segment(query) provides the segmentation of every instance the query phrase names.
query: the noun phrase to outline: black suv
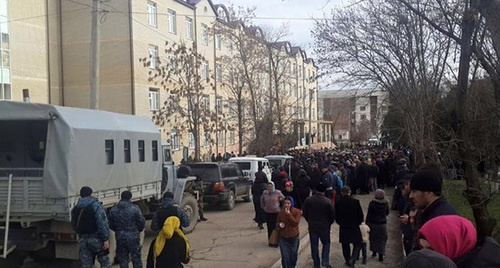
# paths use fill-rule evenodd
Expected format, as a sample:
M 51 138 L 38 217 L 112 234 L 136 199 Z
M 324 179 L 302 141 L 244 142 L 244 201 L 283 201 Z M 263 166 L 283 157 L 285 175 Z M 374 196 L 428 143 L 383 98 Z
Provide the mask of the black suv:
M 194 175 L 200 176 L 204 185 L 204 202 L 215 204 L 222 204 L 229 210 L 234 209 L 236 198 L 241 197 L 247 202 L 252 202 L 252 196 L 251 192 L 252 182 L 248 177 L 245 177 L 239 166 L 233 163 L 194 163 L 188 165 L 191 167 L 193 176 Z

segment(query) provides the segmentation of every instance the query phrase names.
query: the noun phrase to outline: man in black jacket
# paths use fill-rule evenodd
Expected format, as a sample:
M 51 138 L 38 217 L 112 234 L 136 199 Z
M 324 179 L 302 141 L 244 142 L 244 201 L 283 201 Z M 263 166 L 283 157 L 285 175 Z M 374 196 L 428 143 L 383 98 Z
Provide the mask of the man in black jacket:
M 411 180 L 410 185 L 410 189 L 411 189 L 409 197 L 414 203 L 420 213 L 417 213 L 416 226 L 415 234 L 427 222 L 431 219 L 443 215 L 458 215 L 458 213 L 454 207 L 441 195 L 443 179 L 438 170 L 428 169 L 423 169 L 416 173 Z M 416 241 L 413 241 L 415 250 L 419 249 Z
M 306 199 L 303 205 L 303 215 L 308 223 L 308 227 L 310 240 L 311 252 L 315 268 L 320 268 L 319 247 L 319 240 L 321 240 L 322 246 L 321 264 L 325 267 L 329 268 L 333 267 L 329 264 L 330 242 L 330 230 L 335 218 L 335 211 L 333 206 L 328 198 L 324 196 L 326 190 L 326 186 L 322 184 L 317 184 L 315 194 Z
M 360 201 L 351 197 L 351 190 L 349 186 L 345 186 L 341 189 L 342 197 L 335 203 L 336 216 L 336 220 L 340 227 L 339 236 L 339 240 L 342 245 L 342 250 L 346 265 L 350 267 L 354 267 L 355 261 L 362 247 L 362 235 L 359 226 L 363 221 L 364 215 L 360 203 Z M 351 242 L 354 246 L 352 254 L 351 255 L 350 246 Z

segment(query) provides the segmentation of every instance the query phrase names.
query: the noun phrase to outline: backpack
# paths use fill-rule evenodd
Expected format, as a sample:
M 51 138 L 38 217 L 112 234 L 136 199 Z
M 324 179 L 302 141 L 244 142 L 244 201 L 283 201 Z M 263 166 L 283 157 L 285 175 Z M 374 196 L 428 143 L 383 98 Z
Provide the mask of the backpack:
M 73 229 L 78 235 L 85 234 L 92 234 L 97 232 L 97 226 L 93 210 L 92 203 L 84 207 L 74 208 L 72 212 L 72 221 Z

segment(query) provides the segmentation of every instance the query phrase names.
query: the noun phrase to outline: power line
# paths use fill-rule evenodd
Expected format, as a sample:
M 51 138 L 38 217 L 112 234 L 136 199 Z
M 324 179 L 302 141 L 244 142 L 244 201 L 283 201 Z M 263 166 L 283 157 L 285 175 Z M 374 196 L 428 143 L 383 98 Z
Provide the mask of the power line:
M 38 18 L 54 16 L 54 15 L 58 15 L 60 13 L 52 13 L 48 14 L 40 15 L 29 17 L 20 18 L 16 19 L 12 19 L 0 22 L 0 25 L 3 24 L 20 21 L 29 20 Z M 78 9 L 67 11 L 68 13 L 73 12 L 81 11 L 87 8 L 81 8 L 79 9 Z

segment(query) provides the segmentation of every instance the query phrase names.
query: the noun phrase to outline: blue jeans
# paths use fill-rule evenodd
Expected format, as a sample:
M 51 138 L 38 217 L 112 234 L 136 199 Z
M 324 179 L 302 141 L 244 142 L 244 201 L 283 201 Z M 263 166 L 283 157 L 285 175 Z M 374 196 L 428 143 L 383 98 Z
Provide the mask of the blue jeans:
M 319 250 L 319 240 L 321 240 L 322 246 L 322 252 L 321 259 L 322 263 L 329 263 L 330 241 L 330 230 L 321 232 L 316 232 L 309 230 L 311 253 L 313 259 L 314 265 L 314 267 L 320 267 Z
M 279 240 L 279 245 L 281 253 L 282 259 L 281 263 L 283 268 L 295 268 L 297 262 L 299 245 L 300 241 L 298 236 L 297 236 L 293 238 L 286 238 L 280 237 Z

